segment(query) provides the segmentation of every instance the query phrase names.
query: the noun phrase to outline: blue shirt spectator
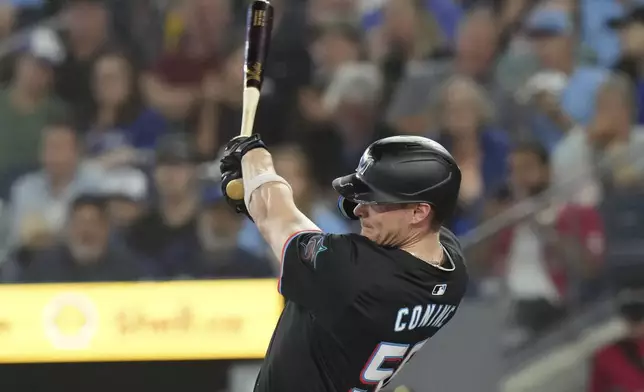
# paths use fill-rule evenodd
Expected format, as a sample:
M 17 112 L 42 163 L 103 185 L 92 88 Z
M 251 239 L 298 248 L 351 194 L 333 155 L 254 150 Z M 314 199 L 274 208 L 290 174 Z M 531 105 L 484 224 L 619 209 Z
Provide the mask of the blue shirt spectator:
M 86 142 L 88 153 L 94 157 L 100 157 L 105 154 L 115 155 L 121 152 L 121 158 L 117 163 L 133 164 L 139 163 L 140 153 L 154 149 L 158 138 L 167 132 L 168 124 L 162 115 L 148 108 L 145 104 L 137 86 L 138 74 L 134 65 L 126 55 L 120 52 L 106 52 L 97 59 L 92 68 L 92 89 L 91 110 L 81 113 L 81 130 L 87 131 Z M 128 157 L 123 151 L 130 152 Z
M 37 217 L 43 221 L 49 230 L 58 231 L 63 227 L 69 204 L 78 194 L 98 190 L 101 177 L 101 171 L 93 167 L 81 167 L 76 173 L 68 184 L 56 192 L 52 187 L 52 179 L 46 172 L 40 171 L 28 174 L 16 181 L 12 189 L 10 203 L 12 210 L 13 221 L 12 226 L 13 238 L 17 237 L 25 223 Z
M 89 131 L 86 137 L 87 150 L 90 155 L 99 155 L 120 147 L 129 146 L 139 150 L 153 150 L 156 144 L 158 138 L 164 134 L 167 128 L 167 122 L 162 116 L 153 110 L 147 109 L 140 113 L 131 123 L 122 125 L 108 130 L 98 130 L 94 129 Z
M 594 67 L 582 66 L 578 66 L 569 77 L 568 82 L 561 94 L 561 105 L 563 110 L 577 123 L 583 125 L 587 125 L 592 118 L 595 102 L 595 97 L 600 86 L 609 74 L 608 70 Z
M 562 108 L 574 122 L 585 126 L 591 118 L 594 105 L 594 98 L 599 86 L 607 74 L 607 70 L 601 68 L 586 66 L 578 66 L 574 51 L 575 43 L 573 36 L 573 26 L 569 14 L 562 9 L 537 9 L 527 20 L 525 28 L 535 48 L 541 68 L 554 71 L 562 72 L 568 76 L 568 82 L 561 94 L 560 100 Z
M 72 127 L 68 124 L 62 122 L 49 124 L 43 132 L 42 145 L 40 155 L 42 170 L 25 175 L 16 181 L 11 190 L 10 206 L 12 210 L 12 239 L 14 243 L 20 241 L 29 241 L 24 237 L 45 233 L 57 235 L 64 225 L 69 204 L 79 193 L 88 192 L 98 189 L 102 174 L 102 169 L 89 165 L 83 165 L 80 161 L 78 141 Z
M 581 29 L 583 43 L 594 50 L 599 64 L 605 67 L 609 67 L 615 64 L 620 55 L 620 43 L 619 38 L 615 31 L 609 28 L 607 23 L 610 19 L 622 14 L 624 10 L 620 2 L 613 0 L 582 0 L 579 7 L 581 15 Z

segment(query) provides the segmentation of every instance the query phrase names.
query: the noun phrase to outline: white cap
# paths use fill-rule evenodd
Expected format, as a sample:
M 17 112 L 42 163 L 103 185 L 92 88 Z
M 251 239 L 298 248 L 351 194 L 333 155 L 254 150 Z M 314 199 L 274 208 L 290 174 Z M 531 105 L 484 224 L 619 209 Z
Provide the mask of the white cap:
M 334 112 L 342 102 L 358 102 L 363 103 L 376 101 L 379 99 L 383 86 L 383 79 L 379 69 L 375 64 L 367 63 L 351 63 L 342 66 L 335 72 L 333 78 L 324 95 L 323 100 L 324 107 L 329 111 Z
M 107 172 L 101 187 L 102 192 L 106 195 L 113 196 L 121 196 L 136 201 L 142 201 L 146 199 L 148 195 L 148 182 L 144 173 L 137 169 L 131 168 L 126 168 L 122 169 L 117 169 Z
M 526 102 L 530 100 L 536 94 L 542 92 L 546 92 L 559 97 L 561 93 L 568 83 L 568 78 L 564 73 L 556 71 L 547 70 L 547 71 L 538 72 L 530 78 L 519 92 L 518 97 L 521 101 Z
M 44 60 L 54 65 L 61 64 L 65 58 L 65 50 L 59 38 L 54 31 L 48 28 L 38 28 L 31 32 L 28 39 L 27 50 L 30 54 L 37 58 Z

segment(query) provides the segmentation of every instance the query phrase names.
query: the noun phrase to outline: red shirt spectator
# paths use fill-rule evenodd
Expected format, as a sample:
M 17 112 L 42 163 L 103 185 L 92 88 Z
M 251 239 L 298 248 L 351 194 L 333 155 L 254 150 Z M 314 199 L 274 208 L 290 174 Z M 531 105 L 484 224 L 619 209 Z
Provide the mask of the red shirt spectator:
M 621 313 L 629 328 L 629 331 L 626 338 L 616 343 L 611 344 L 599 350 L 594 357 L 589 392 L 644 392 L 644 289 L 628 289 L 620 293 Z
M 644 339 L 639 339 L 639 341 L 623 341 L 603 348 L 594 356 L 590 392 L 611 392 L 615 391 L 624 392 L 644 392 Z M 639 358 L 640 363 L 639 367 L 627 354 L 625 344 L 631 344 Z
M 188 119 L 202 102 L 204 85 L 207 75 L 219 73 L 225 50 L 231 51 L 227 46 L 236 47 L 237 41 L 232 46 L 226 42 L 237 39 L 230 31 L 232 19 L 229 0 L 198 0 L 184 3 L 178 13 L 180 28 L 177 46 L 163 54 L 157 63 L 143 76 L 143 90 L 149 105 L 170 120 L 181 123 Z M 243 41 L 243 35 L 238 40 Z
M 191 57 L 181 52 L 177 51 L 164 53 L 152 69 L 152 73 L 171 86 L 200 86 L 204 76 L 208 72 L 219 68 L 220 62 L 218 56 L 212 56 L 207 58 Z
M 570 269 L 569 260 L 563 260 L 562 251 L 564 247 L 574 247 L 578 249 L 571 249 L 576 259 L 581 261 L 586 265 L 579 265 L 581 269 L 593 269 L 601 262 L 604 248 L 603 243 L 604 233 L 602 221 L 598 212 L 593 207 L 574 205 L 566 205 L 558 211 L 552 226 L 542 227 L 540 231 L 534 233 L 541 247 L 542 265 L 555 288 L 560 296 L 564 296 L 568 287 L 568 273 Z M 516 227 L 510 227 L 500 233 L 496 240 L 495 252 L 496 256 L 491 259 L 499 261 L 495 266 L 500 274 L 506 275 L 511 261 L 513 247 L 516 246 Z M 552 229 L 551 233 L 546 232 Z
M 565 309 L 565 299 L 569 284 L 569 272 L 575 271 L 575 275 L 591 281 L 595 276 L 604 252 L 604 230 L 600 214 L 592 207 L 570 204 L 546 209 L 533 216 L 521 220 L 492 238 L 483 248 L 486 258 L 481 261 L 494 263 L 490 266 L 499 275 L 504 277 L 513 300 L 537 303 L 537 306 L 550 307 L 558 311 Z M 509 179 L 507 188 L 501 191 L 489 205 L 486 214 L 491 216 L 512 205 L 537 197 L 550 187 L 550 179 L 551 171 L 548 152 L 540 144 L 525 143 L 515 146 L 509 156 Z

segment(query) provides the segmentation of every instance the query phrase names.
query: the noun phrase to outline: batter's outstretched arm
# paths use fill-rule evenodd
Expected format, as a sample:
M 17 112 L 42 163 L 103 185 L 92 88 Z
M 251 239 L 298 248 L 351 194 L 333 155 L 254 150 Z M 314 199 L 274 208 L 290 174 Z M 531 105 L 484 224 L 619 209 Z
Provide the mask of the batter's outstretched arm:
M 246 199 L 246 206 L 258 229 L 278 259 L 283 263 L 282 252 L 285 244 L 293 234 L 304 231 L 322 231 L 296 207 L 290 187 L 282 182 L 272 181 L 257 187 Z M 254 181 L 264 175 L 276 174 L 271 155 L 266 149 L 258 148 L 245 153 L 242 159 L 242 168 L 244 188 L 249 190 L 255 187 Z

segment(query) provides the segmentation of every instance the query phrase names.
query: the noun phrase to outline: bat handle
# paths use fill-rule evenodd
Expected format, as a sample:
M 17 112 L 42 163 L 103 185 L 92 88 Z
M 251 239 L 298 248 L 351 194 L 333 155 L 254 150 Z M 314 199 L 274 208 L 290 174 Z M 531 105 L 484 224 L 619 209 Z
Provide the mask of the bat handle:
M 244 94 L 243 101 L 244 102 L 243 109 L 240 136 L 251 136 L 261 92 L 260 90 L 254 87 L 245 87 L 243 93 Z M 227 196 L 231 199 L 237 201 L 244 199 L 244 194 L 243 179 L 236 179 L 227 183 L 225 191 Z
M 252 135 L 257 110 L 261 93 L 257 87 L 244 87 L 243 94 L 243 101 L 242 118 L 240 132 L 240 136 L 244 136 L 248 137 Z

